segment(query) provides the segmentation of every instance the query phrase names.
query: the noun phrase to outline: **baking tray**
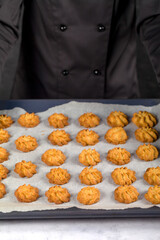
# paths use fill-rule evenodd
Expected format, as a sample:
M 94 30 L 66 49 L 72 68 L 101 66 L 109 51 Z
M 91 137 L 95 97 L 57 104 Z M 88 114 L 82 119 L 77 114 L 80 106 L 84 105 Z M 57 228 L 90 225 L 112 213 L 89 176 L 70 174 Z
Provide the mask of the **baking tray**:
M 160 208 L 156 207 L 152 207 L 147 209 L 136 208 L 121 210 L 88 210 L 80 209 L 73 207 L 75 208 L 64 209 L 50 210 L 34 211 L 22 212 L 18 212 L 14 211 L 9 213 L 4 213 L 0 212 L 0 219 L 41 219 L 64 218 L 111 218 L 118 217 L 122 218 L 129 217 L 160 217 Z M 65 100 L 59 100 L 6 100 L 8 101 L 2 100 L 0 102 L 0 110 L 7 109 L 11 109 L 15 107 L 20 107 L 24 109 L 29 112 L 39 112 L 44 111 L 51 107 L 52 107 L 66 103 L 70 101 L 69 99 Z M 88 100 L 75 100 L 81 102 L 96 102 L 108 104 L 118 104 L 137 105 L 152 106 L 160 103 L 160 99 L 139 99 L 117 100 L 102 99 L 94 100 Z

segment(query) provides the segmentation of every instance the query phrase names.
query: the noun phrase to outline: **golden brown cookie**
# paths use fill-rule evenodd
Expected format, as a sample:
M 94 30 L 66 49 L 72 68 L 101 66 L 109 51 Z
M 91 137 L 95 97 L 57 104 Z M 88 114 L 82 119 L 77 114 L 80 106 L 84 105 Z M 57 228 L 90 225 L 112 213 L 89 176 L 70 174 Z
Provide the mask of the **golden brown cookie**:
M 7 150 L 1 147 L 0 148 L 0 163 L 1 163 L 8 160 L 9 152 L 8 154 Z
M 80 192 L 79 192 L 77 196 L 77 200 L 81 203 L 85 205 L 91 205 L 97 203 L 100 199 L 100 192 L 97 188 L 93 187 L 86 187 L 82 188 Z
M 134 113 L 132 118 L 132 122 L 138 127 L 140 128 L 143 127 L 154 127 L 157 123 L 156 117 L 152 114 L 146 111 L 139 111 L 138 113 Z
M 29 203 L 37 200 L 39 196 L 39 189 L 30 185 L 30 184 L 28 185 L 24 184 L 24 185 L 17 187 L 19 188 L 15 191 L 15 195 L 18 201 L 23 202 Z
M 45 194 L 48 199 L 48 201 L 52 203 L 53 201 L 56 204 L 60 204 L 65 203 L 70 201 L 70 194 L 66 188 L 62 188 L 61 186 L 53 186 L 55 187 L 50 187 L 48 191 L 47 190 Z
M 24 177 L 30 178 L 31 177 L 38 172 L 36 170 L 37 165 L 33 164 L 31 161 L 27 162 L 24 160 L 22 160 L 22 161 L 15 164 L 15 168 L 14 170 L 18 175 L 19 173 L 19 176 L 23 178 Z
M 10 137 L 12 136 L 7 132 L 9 131 L 1 129 L 0 129 L 0 144 L 8 142 Z
M 16 147 L 17 149 L 23 152 L 29 152 L 35 150 L 38 146 L 38 144 L 35 137 L 29 136 L 27 136 L 23 135 L 25 136 L 21 136 L 15 141 Z
M 102 182 L 103 177 L 102 176 L 101 172 L 95 168 L 94 170 L 93 167 L 88 168 L 87 166 L 86 168 L 84 168 L 81 172 L 79 176 L 79 178 L 82 184 L 91 185 L 95 185 L 101 182 Z
M 86 129 L 79 131 L 76 137 L 77 142 L 82 144 L 84 146 L 90 145 L 94 145 L 99 142 L 99 135 L 94 131 Z
M 4 184 L 0 182 L 0 199 L 3 198 L 6 193 L 6 189 Z
M 149 187 L 148 192 L 144 195 L 145 199 L 153 204 L 160 204 L 160 186 L 152 186 L 154 187 Z
M 59 166 L 63 164 L 65 162 L 66 158 L 66 157 L 62 151 L 54 149 L 50 149 L 48 150 L 43 154 L 41 158 L 43 162 L 49 166 Z
M 1 129 L 6 128 L 10 127 L 13 123 L 14 122 L 11 117 L 4 114 L 2 115 L 0 115 L 0 128 L 3 128 Z
M 110 129 L 109 129 L 105 135 L 105 137 L 104 137 L 108 143 L 111 143 L 116 145 L 118 144 L 122 144 L 126 143 L 126 142 L 128 138 L 126 131 L 121 127 L 115 127 Z
M 46 176 L 49 180 L 49 182 L 53 184 L 62 185 L 68 183 L 68 180 L 69 182 L 71 176 L 70 175 L 66 169 L 58 168 L 53 168 L 55 169 L 51 169 L 49 173 L 46 174 Z
M 0 165 L 0 180 L 7 178 L 7 173 L 8 175 L 9 171 L 6 167 L 1 164 Z
M 145 181 L 146 181 L 151 185 L 160 185 L 160 168 L 158 165 L 156 168 L 152 167 L 153 168 L 148 168 L 145 173 L 144 176 Z
M 125 185 L 130 185 L 134 182 L 136 181 L 135 171 L 133 171 L 125 167 L 120 167 L 122 168 L 118 168 L 114 169 L 114 170 L 111 174 L 112 178 L 115 183 L 115 184 L 124 186 Z
M 36 127 L 40 122 L 39 116 L 37 115 L 34 114 L 36 113 L 30 113 L 26 112 L 25 114 L 20 115 L 19 120 L 18 118 L 18 122 L 22 127 L 31 128 Z
M 87 149 L 84 149 L 79 155 L 79 162 L 86 166 L 92 166 L 96 165 L 101 161 L 100 156 L 100 154 L 94 149 L 90 149 L 91 148 Z
M 129 163 L 130 161 L 131 154 L 125 149 L 123 148 L 115 148 L 110 150 L 109 149 L 107 156 L 107 160 L 113 163 L 114 164 L 119 165 L 123 165 Z
M 143 142 L 150 142 L 148 143 L 156 141 L 158 138 L 158 133 L 156 129 L 147 127 L 145 127 L 147 128 L 143 127 L 138 129 L 135 131 L 135 136 L 138 141 Z
M 137 201 L 138 199 L 139 194 L 136 188 L 131 185 L 127 186 L 129 185 L 125 185 L 123 186 L 119 186 L 119 187 L 115 189 L 114 194 L 115 200 L 116 200 L 121 203 L 125 203 L 127 204 Z
M 68 125 L 69 125 L 68 121 L 68 117 L 61 113 L 57 114 L 59 113 L 55 113 L 51 115 L 48 119 L 49 124 L 55 128 L 63 128 Z
M 81 126 L 83 126 L 87 128 L 90 128 L 98 126 L 100 122 L 100 118 L 96 115 L 91 112 L 87 112 L 89 113 L 85 113 L 78 118 L 78 120 Z
M 158 158 L 159 153 L 157 148 L 154 146 L 150 144 L 142 144 L 144 145 L 140 145 L 136 151 L 137 156 L 142 160 L 149 161 L 151 161 L 157 158 Z
M 60 146 L 68 144 L 71 140 L 69 133 L 67 133 L 63 130 L 55 130 L 57 131 L 53 131 L 48 137 L 49 141 L 54 145 L 58 145 Z
M 114 127 L 126 127 L 124 126 L 128 125 L 128 119 L 127 115 L 120 111 L 113 111 L 115 112 L 111 112 L 109 116 L 107 118 L 107 122 L 109 126 Z

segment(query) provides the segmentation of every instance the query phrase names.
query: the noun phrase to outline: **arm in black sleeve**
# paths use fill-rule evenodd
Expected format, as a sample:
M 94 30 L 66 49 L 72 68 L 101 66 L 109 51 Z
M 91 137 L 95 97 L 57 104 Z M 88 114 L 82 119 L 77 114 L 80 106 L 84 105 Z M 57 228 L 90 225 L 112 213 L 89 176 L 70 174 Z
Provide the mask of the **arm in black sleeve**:
M 141 40 L 145 47 L 152 65 L 157 78 L 158 83 L 160 84 L 160 0 L 138 0 L 138 12 L 137 31 Z
M 0 74 L 1 74 L 3 66 L 7 57 L 9 52 L 14 45 L 19 36 L 20 33 L 19 28 L 20 23 L 20 19 L 23 13 L 23 0 L 1 0 L 0 5 Z

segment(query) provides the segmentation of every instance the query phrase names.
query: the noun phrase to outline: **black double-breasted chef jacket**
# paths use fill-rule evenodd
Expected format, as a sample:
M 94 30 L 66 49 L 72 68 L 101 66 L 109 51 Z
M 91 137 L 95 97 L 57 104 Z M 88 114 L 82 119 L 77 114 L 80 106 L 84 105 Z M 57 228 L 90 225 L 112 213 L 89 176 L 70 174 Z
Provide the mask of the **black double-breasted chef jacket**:
M 2 72 L 5 61 L 10 50 L 14 45 L 18 38 L 22 38 L 18 65 L 12 92 L 12 98 L 133 98 L 137 96 L 138 88 L 136 70 L 136 0 L 0 0 L 0 69 Z M 160 78 L 160 71 L 157 61 L 160 54 L 160 0 L 139 0 L 139 7 L 137 29 L 140 34 L 142 40 L 146 47 L 158 79 Z M 23 19 L 22 28 L 22 34 L 20 26 L 21 19 Z

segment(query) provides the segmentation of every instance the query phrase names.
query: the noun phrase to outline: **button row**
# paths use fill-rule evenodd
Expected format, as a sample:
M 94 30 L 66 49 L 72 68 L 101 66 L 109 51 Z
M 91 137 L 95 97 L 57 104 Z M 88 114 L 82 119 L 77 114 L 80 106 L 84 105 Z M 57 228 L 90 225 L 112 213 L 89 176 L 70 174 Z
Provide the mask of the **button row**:
M 96 75 L 101 75 L 101 71 L 97 69 L 95 69 L 94 71 L 93 69 L 93 74 Z M 65 69 L 65 70 L 62 71 L 62 75 L 65 76 L 67 76 L 69 73 L 69 71 Z
M 106 29 L 104 25 L 102 24 L 98 24 L 97 27 L 97 31 L 100 32 L 104 32 Z M 63 32 L 67 30 L 67 26 L 63 24 L 62 23 L 59 27 L 59 29 Z

